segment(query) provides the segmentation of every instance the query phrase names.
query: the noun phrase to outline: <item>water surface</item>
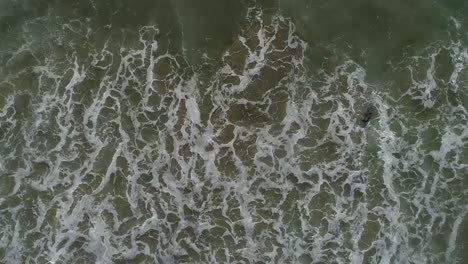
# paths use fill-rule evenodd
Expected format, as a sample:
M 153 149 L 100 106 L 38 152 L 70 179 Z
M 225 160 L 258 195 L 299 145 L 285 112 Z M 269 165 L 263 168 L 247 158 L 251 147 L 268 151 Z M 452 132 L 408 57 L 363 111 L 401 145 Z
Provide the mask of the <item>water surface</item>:
M 466 36 L 468 5 L 463 1 L 281 1 L 178 0 L 98 1 L 5 0 L 0 3 L 0 246 L 0 260 L 5 263 L 466 263 L 468 259 L 468 49 Z

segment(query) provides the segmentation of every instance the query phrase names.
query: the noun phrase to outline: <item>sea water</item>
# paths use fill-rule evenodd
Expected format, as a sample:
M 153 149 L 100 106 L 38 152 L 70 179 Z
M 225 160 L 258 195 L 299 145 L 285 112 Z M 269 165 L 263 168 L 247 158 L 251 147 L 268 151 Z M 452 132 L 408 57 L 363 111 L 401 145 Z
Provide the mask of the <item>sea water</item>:
M 0 263 L 468 263 L 468 5 L 465 1 L 301 0 L 198 0 L 83 0 L 2 0 L 0 4 Z

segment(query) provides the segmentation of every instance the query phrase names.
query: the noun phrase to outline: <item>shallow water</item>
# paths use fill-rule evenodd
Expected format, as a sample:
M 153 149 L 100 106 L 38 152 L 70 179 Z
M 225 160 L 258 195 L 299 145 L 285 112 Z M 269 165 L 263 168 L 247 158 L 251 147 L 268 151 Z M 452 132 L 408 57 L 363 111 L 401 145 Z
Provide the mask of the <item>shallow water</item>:
M 467 5 L 462 1 L 312 1 L 249 1 L 180 0 L 98 1 L 5 0 L 0 5 L 0 263 L 468 263 L 468 84 Z

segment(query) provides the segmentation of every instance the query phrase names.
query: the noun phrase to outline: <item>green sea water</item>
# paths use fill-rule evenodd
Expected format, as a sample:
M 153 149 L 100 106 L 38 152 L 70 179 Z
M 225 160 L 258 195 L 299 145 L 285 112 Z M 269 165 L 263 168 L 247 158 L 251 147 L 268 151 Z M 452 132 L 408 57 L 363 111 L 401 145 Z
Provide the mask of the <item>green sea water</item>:
M 191 0 L 84 0 L 0 0 L 0 263 L 389 263 L 468 263 L 468 34 L 468 1 L 298 0 Z

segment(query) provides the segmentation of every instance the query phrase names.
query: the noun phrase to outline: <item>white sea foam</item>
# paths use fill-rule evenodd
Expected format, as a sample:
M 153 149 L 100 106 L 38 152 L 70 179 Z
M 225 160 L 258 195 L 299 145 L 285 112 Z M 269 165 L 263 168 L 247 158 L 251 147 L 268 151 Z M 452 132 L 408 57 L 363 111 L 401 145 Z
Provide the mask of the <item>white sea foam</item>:
M 99 45 L 83 44 L 89 53 L 83 59 L 75 49 L 65 56 L 51 56 L 42 60 L 37 51 L 32 51 L 39 63 L 26 72 L 8 78 L 7 84 L 16 87 L 0 107 L 0 143 L 10 152 L 0 152 L 0 173 L 8 186 L 0 189 L 1 257 L 4 262 L 18 263 L 26 255 L 29 262 L 84 262 L 107 263 L 126 261 L 221 263 L 254 262 L 275 263 L 420 263 L 457 261 L 459 233 L 467 211 L 462 175 L 468 166 L 463 159 L 468 139 L 467 112 L 461 101 L 449 102 L 445 91 L 462 92 L 468 54 L 458 42 L 431 50 L 401 63 L 408 70 L 409 88 L 401 98 L 390 96 L 391 83 L 368 84 L 365 68 L 349 59 L 312 74 L 305 64 L 306 43 L 298 37 L 293 21 L 278 14 L 252 7 L 246 14 L 250 27 L 242 30 L 223 54 L 219 66 L 207 77 L 195 71 L 180 54 L 169 49 L 157 26 L 142 27 L 135 38 L 116 49 L 110 35 Z M 448 50 L 455 67 L 444 84 L 438 81 L 437 59 L 442 49 Z M 74 36 L 86 33 L 91 40 L 93 35 L 84 21 L 75 21 L 62 27 L 64 36 L 56 37 L 66 42 L 68 32 Z M 19 87 L 24 77 L 35 85 L 25 106 L 14 109 L 28 89 Z M 435 118 L 412 111 L 414 104 L 427 111 L 440 110 Z M 367 108 L 374 113 L 365 128 L 361 121 Z M 31 46 L 25 44 L 10 60 Z M 30 114 L 30 120 L 18 116 L 25 112 Z M 428 66 L 418 68 L 416 64 L 422 61 Z M 407 99 L 411 105 L 398 104 Z

